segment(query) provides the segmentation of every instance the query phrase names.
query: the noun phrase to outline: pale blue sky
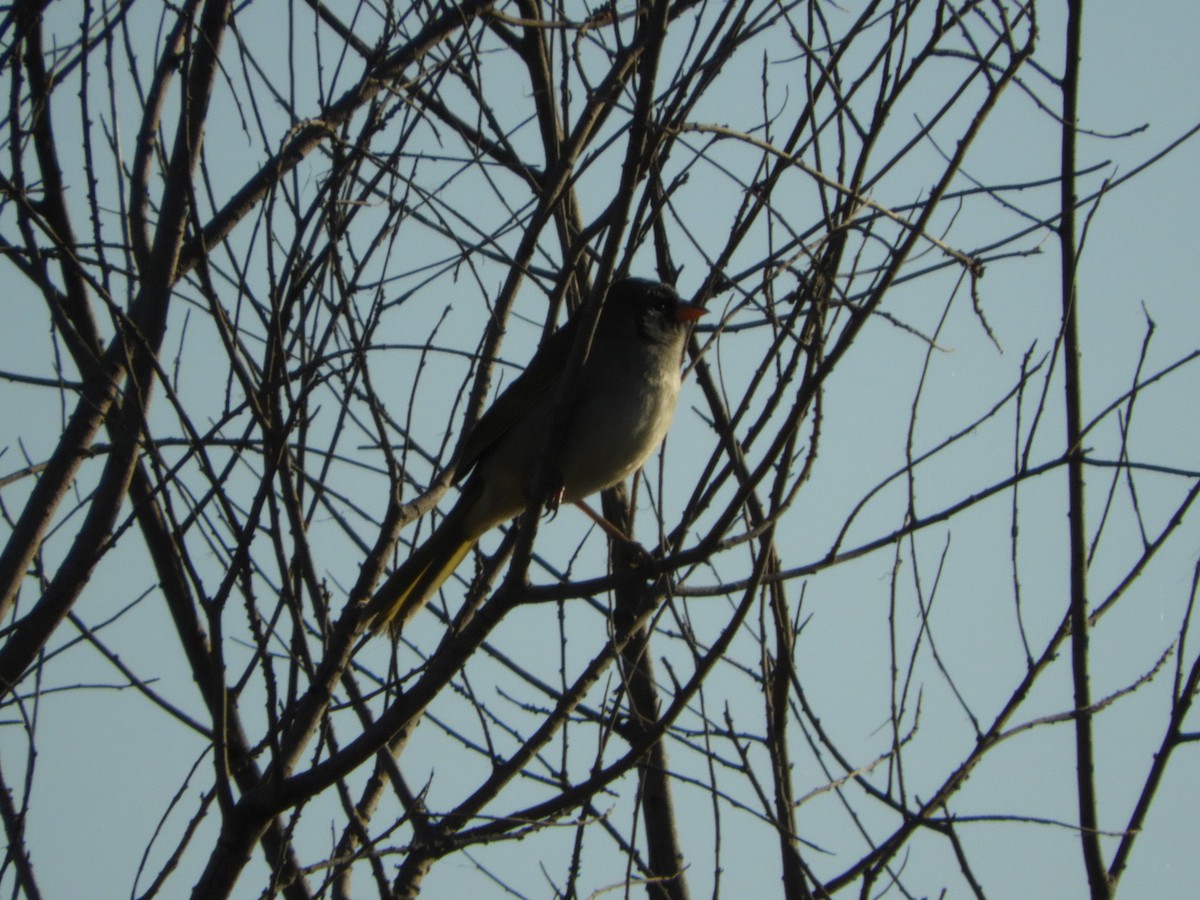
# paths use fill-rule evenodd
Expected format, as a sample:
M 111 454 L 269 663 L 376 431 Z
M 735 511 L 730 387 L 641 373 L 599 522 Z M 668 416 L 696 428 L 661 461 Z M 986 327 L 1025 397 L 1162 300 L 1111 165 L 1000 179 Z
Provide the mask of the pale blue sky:
M 37 777 L 28 837 L 45 896 L 127 897 L 142 849 L 204 745 L 133 693 L 100 687 L 47 697 L 39 708 Z M 1158 325 L 1145 370 L 1152 372 L 1200 346 L 1195 267 L 1200 254 L 1200 147 L 1194 139 L 1106 197 L 1090 225 L 1078 282 L 1088 418 L 1129 388 L 1148 313 Z M 1120 140 L 1081 138 L 1080 163 L 1106 165 L 1081 182 L 1081 194 L 1128 173 L 1200 121 L 1200 19 L 1178 5 L 1148 4 L 1138 9 L 1111 0 L 1086 6 L 1081 126 L 1099 133 L 1119 133 L 1147 124 L 1146 131 Z M 819 560 L 863 492 L 901 464 L 909 406 L 925 357 L 925 345 L 874 322 L 829 386 L 819 467 L 779 538 L 787 566 Z M 980 286 L 983 309 L 1004 352 L 996 351 L 962 295 L 955 299 L 932 359 L 914 438 L 915 450 L 928 449 L 1011 387 L 1028 347 L 1047 353 L 1059 316 L 1057 246 L 1048 235 L 1021 241 L 1042 255 L 992 264 Z M 916 541 L 916 562 L 928 587 L 945 552 L 933 626 L 943 660 L 985 723 L 1013 686 L 1024 663 L 1013 621 L 1007 550 L 1009 498 L 1003 496 L 946 529 L 930 529 Z M 864 762 L 887 747 L 888 596 L 894 556 L 887 550 L 808 582 L 799 674 L 834 733 Z M 1103 696 L 1146 672 L 1176 633 L 1200 537 L 1194 518 L 1137 587 L 1137 594 L 1094 633 L 1094 695 Z M 1073 819 L 1075 812 L 1068 726 L 1031 731 L 993 753 L 956 800 L 954 808 Z M 1078 842 L 1068 829 L 1013 824 L 962 826 L 978 874 L 996 897 L 1085 896 Z M 1176 759 L 1124 881 L 1130 897 L 1179 896 L 1197 881 L 1194 818 L 1200 789 L 1185 751 Z M 1066 608 L 1062 551 L 1064 482 L 1061 472 L 1029 484 L 1022 491 L 1023 611 L 1035 653 Z M 1161 729 L 1171 670 L 1105 713 L 1098 722 L 1103 827 L 1122 826 Z M 1012 87 L 970 154 L 964 171 L 988 183 L 1055 175 L 1057 131 Z M 1200 369 L 1195 366 L 1139 399 L 1134 454 L 1143 461 L 1195 471 L 1200 467 Z M 932 472 L 919 472 L 918 499 L 925 514 L 985 485 L 1011 467 L 1013 420 L 1009 414 L 989 423 Z M 112 632 L 115 645 L 136 648 L 140 671 L 197 717 L 202 712 L 161 602 L 151 599 Z M 938 782 L 970 741 L 964 718 L 933 667 L 924 665 L 921 751 L 907 758 L 914 793 Z M 9 425 L 0 435 L 0 475 L 20 467 L 16 438 L 33 460 L 43 459 L 55 441 L 60 412 L 41 391 L 4 385 Z M 711 433 L 692 409 L 701 399 L 689 384 L 666 451 L 666 504 L 682 503 L 713 445 Z M 153 586 L 135 541 L 126 541 L 105 559 L 81 602 L 80 613 L 93 621 Z M 12 296 L 0 345 L 5 369 L 51 375 L 44 311 L 35 300 Z M 776 847 L 737 842 L 738 814 L 728 812 L 722 895 L 772 897 L 777 882 Z M 694 897 L 711 894 L 711 806 L 700 790 L 679 788 Z M 426 728 L 404 760 L 416 784 L 432 773 L 431 797 L 451 804 L 461 789 L 447 773 L 465 753 Z M 886 308 L 931 334 L 951 294 L 952 274 L 895 288 Z M 1093 572 L 1093 597 L 1104 596 L 1139 548 L 1128 511 L 1114 521 Z M 557 646 L 559 625 L 548 607 L 516 611 L 494 636 L 500 647 Z M 962 884 L 945 845 L 922 844 L 905 873 L 906 884 Z M 1014 214 L 976 205 L 976 219 L 956 223 L 955 246 L 968 251 L 1014 229 Z M 731 668 L 718 670 L 707 697 L 711 716 L 725 703 L 757 724 L 754 690 Z M 1143 515 L 1157 529 L 1181 494 L 1181 478 L 1165 475 L 1138 479 Z M 573 834 L 565 828 L 526 858 L 523 842 L 479 849 L 478 857 L 519 879 L 555 839 L 568 848 Z M 438 899 L 480 890 L 480 876 L 461 859 L 434 868 L 424 895 Z M 800 809 L 806 835 L 827 827 L 830 843 L 844 846 L 850 827 L 831 793 Z M 904 495 L 885 492 L 850 532 L 847 545 L 900 524 Z M 56 672 L 60 684 L 115 683 L 115 672 L 94 654 L 78 651 Z M 1070 707 L 1065 659 L 1016 721 Z M 429 415 L 446 417 L 451 403 L 437 395 L 466 375 L 466 361 L 452 358 L 423 388 Z M 209 130 L 210 159 L 250 152 L 240 121 Z M 567 510 L 540 534 L 550 555 L 584 532 L 582 518 Z M 1058 5 L 1045 4 L 1040 24 L 1042 61 L 1055 59 L 1062 39 Z M 733 382 L 754 339 L 723 339 L 719 360 Z M 909 203 L 930 185 L 887 183 L 872 199 L 887 206 Z M 740 81 L 732 78 L 707 112 L 737 123 Z M 724 621 L 724 600 L 697 600 L 687 605 L 699 628 Z M 1035 445 L 1035 463 L 1060 452 L 1061 432 L 1055 412 Z M 208 393 L 219 410 L 224 372 L 204 383 L 202 361 L 191 355 L 197 398 Z M 360 560 L 348 543 L 345 556 L 328 565 L 331 584 L 347 585 Z M 166 896 L 183 896 L 203 861 L 203 853 L 187 857 Z M 591 656 L 595 637 L 585 620 L 572 622 L 572 653 Z M 1045 214 L 1056 207 L 1053 186 L 1012 199 Z M 0 756 L 14 761 L 25 751 L 16 727 L 0 728 Z M 1109 474 L 1093 469 L 1089 511 L 1094 529 Z M 704 266 L 695 254 L 683 257 L 682 292 L 696 289 Z M 718 246 L 728 222 L 697 217 L 687 223 Z M 807 756 L 797 756 L 799 794 L 823 782 Z M 237 897 L 257 897 L 263 865 L 256 860 L 241 881 Z M 604 561 L 593 549 L 574 564 L 580 578 L 598 574 Z M 700 760 L 676 744 L 671 762 L 702 778 Z M 433 647 L 441 626 L 427 615 L 413 635 Z M 1116 419 L 1096 433 L 1096 456 L 1108 458 Z M 406 358 L 379 362 L 407 389 Z M 210 776 L 203 758 L 197 783 L 183 789 L 191 804 Z M 182 306 L 167 341 L 169 359 L 181 341 Z M 216 818 L 209 816 L 196 846 L 210 846 Z M 550 896 L 544 881 L 521 879 L 533 896 Z M 615 870 L 596 859 L 594 890 Z M 908 607 L 898 629 L 910 637 L 917 624 Z M 614 818 L 631 815 L 628 797 L 613 801 Z M 256 3 L 245 16 L 271 17 L 267 6 Z M 714 175 L 713 198 L 732 189 Z M 158 845 L 147 871 L 155 872 L 165 851 Z M 307 834 L 315 854 L 328 834 Z M 373 511 L 383 508 L 377 495 L 360 498 Z M 49 550 L 51 559 L 67 545 L 62 537 Z M 445 297 L 419 298 L 439 310 Z M 504 355 L 520 361 L 517 342 Z M 10 784 L 20 768 L 7 761 Z

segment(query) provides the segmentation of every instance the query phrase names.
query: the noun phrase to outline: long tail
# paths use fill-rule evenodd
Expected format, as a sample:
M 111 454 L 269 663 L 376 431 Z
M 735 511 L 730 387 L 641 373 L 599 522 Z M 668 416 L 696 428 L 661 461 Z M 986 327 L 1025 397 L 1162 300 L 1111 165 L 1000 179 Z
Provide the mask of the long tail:
M 393 637 L 397 637 L 406 625 L 429 601 L 433 595 L 453 572 L 478 539 L 467 535 L 462 527 L 462 516 L 457 508 L 452 510 L 427 540 L 410 555 L 389 577 L 373 596 L 365 616 L 372 631 L 377 635 L 390 628 Z

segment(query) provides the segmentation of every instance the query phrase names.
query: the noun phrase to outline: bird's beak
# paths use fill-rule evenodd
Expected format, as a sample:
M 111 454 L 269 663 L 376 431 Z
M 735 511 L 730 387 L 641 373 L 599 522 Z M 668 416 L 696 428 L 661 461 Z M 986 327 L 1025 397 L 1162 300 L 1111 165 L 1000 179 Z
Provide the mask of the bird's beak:
M 694 322 L 707 313 L 707 310 L 697 305 L 685 302 L 681 302 L 676 306 L 675 313 L 675 319 L 677 323 Z

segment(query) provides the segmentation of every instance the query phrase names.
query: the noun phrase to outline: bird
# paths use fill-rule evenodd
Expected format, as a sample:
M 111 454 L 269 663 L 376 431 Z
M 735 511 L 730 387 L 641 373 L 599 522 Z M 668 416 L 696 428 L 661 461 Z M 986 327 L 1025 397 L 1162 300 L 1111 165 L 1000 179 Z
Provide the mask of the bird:
M 549 436 L 560 386 L 581 323 L 578 315 L 544 341 L 523 373 L 504 389 L 464 440 L 452 482 L 463 485 L 459 497 L 429 537 L 391 574 L 367 604 L 363 621 L 377 635 L 389 629 L 394 640 L 448 578 L 483 534 L 521 514 L 531 504 L 532 486 L 547 440 L 552 441 L 553 502 L 578 502 L 621 481 L 640 468 L 663 441 L 673 418 L 681 384 L 681 365 L 691 325 L 705 313 L 704 307 L 683 301 L 671 285 L 643 278 L 627 277 L 613 283 L 606 296 L 566 419 L 565 434 Z

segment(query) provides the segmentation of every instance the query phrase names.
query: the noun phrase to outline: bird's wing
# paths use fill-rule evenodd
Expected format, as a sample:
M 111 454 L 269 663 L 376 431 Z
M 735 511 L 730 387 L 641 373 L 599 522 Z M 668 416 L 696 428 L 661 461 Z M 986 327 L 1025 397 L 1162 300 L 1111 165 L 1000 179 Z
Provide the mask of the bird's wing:
M 523 373 L 505 388 L 483 415 L 464 441 L 454 477 L 455 483 L 459 483 L 501 438 L 530 411 L 553 395 L 571 350 L 576 329 L 573 320 L 544 341 Z

